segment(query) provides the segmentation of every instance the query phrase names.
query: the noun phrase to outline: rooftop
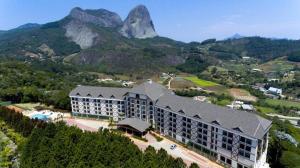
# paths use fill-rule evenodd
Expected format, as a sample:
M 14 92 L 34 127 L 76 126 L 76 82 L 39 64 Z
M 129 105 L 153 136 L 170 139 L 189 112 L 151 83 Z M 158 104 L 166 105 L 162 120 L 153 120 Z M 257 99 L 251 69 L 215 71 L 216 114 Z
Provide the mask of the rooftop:
M 236 131 L 240 132 L 252 137 L 261 139 L 265 133 L 269 128 L 272 122 L 253 113 L 232 109 L 211 104 L 197 101 L 190 98 L 183 97 L 169 94 L 164 96 L 160 97 L 156 103 L 156 105 L 162 108 L 169 109 L 172 111 L 185 114 L 186 116 L 193 117 L 206 122 L 218 125 L 225 128 L 229 130 Z
M 78 96 L 85 97 L 102 98 L 100 97 L 109 98 L 119 99 L 123 100 L 123 96 L 131 89 L 127 88 L 122 88 L 108 87 L 104 87 L 86 86 L 77 86 L 75 89 L 70 92 L 69 96 Z
M 122 120 L 117 123 L 117 125 L 127 125 L 141 132 L 145 132 L 147 128 L 148 129 L 151 125 L 149 123 L 136 118 L 127 118 L 123 120 Z
M 151 81 L 147 81 L 149 82 L 145 82 L 140 85 L 138 85 L 134 87 L 130 90 L 130 92 L 135 93 L 146 95 L 153 101 L 156 101 L 157 99 L 165 94 L 170 94 L 173 92 L 169 90 L 162 85 L 159 84 Z

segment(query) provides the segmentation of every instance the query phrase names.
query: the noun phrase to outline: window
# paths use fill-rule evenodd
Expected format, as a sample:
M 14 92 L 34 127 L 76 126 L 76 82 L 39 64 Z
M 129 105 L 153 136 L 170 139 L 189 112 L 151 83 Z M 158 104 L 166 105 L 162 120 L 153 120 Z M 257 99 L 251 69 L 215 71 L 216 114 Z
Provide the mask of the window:
M 246 143 L 250 145 L 251 145 L 251 140 L 250 139 L 246 139 Z
M 251 149 L 251 145 L 252 141 L 251 140 L 244 137 L 240 137 L 239 153 L 239 155 L 244 156 L 242 157 L 250 158 Z
M 222 162 L 225 162 L 225 157 L 221 156 L 220 159 Z
M 231 161 L 232 160 L 228 159 L 226 161 L 227 164 L 231 165 Z
M 222 148 L 226 149 L 230 151 L 232 150 L 232 140 L 233 134 L 229 132 L 225 131 L 223 131 L 222 144 Z

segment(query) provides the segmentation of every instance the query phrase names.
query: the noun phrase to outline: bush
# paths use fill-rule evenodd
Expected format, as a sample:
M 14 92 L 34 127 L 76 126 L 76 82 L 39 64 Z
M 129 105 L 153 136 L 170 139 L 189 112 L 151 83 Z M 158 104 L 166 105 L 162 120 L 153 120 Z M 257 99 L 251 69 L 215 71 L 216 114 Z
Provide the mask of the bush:
M 159 142 L 163 140 L 163 138 L 159 136 L 154 133 L 150 132 L 151 135 L 155 137 L 155 139 Z
M 295 51 L 297 52 L 293 52 L 288 55 L 287 59 L 290 61 L 296 62 L 300 62 L 300 51 Z

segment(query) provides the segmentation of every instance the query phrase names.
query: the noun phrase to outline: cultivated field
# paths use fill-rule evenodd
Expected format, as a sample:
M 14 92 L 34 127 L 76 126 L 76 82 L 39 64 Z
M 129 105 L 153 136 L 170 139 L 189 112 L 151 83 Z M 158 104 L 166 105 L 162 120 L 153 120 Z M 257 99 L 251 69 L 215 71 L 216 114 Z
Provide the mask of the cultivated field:
M 193 76 L 189 76 L 191 77 L 184 77 L 184 79 L 188 80 L 201 87 L 210 87 L 218 85 L 218 84 L 214 82 L 201 79 L 198 79 L 200 78 Z
M 266 99 L 265 102 L 270 105 L 275 106 L 279 106 L 277 105 L 281 106 L 290 107 L 295 107 L 300 109 L 300 102 L 289 101 L 287 100 L 271 99 Z
M 300 66 L 300 64 L 298 63 L 286 61 L 286 58 L 284 57 L 280 58 L 279 58 L 268 62 L 263 64 L 259 65 L 259 68 L 263 70 L 265 72 L 273 72 L 271 71 L 280 72 L 285 72 L 289 71 L 293 69 L 295 65 L 298 66 Z
M 229 91 L 230 95 L 236 99 L 244 101 L 252 101 L 252 102 L 257 100 L 257 98 L 256 97 L 251 95 L 247 90 L 235 88 L 233 88 L 229 89 Z
M 192 82 L 187 80 L 186 80 L 183 78 L 179 77 L 175 77 L 171 82 L 171 88 L 174 89 L 187 89 L 193 87 L 197 86 Z

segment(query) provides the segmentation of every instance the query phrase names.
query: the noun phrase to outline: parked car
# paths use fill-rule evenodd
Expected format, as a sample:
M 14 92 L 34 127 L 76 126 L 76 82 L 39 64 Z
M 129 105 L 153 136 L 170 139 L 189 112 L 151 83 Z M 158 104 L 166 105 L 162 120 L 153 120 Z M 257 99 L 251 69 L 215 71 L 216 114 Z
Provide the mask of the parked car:
M 170 147 L 171 150 L 173 150 L 177 147 L 176 144 L 172 144 Z

